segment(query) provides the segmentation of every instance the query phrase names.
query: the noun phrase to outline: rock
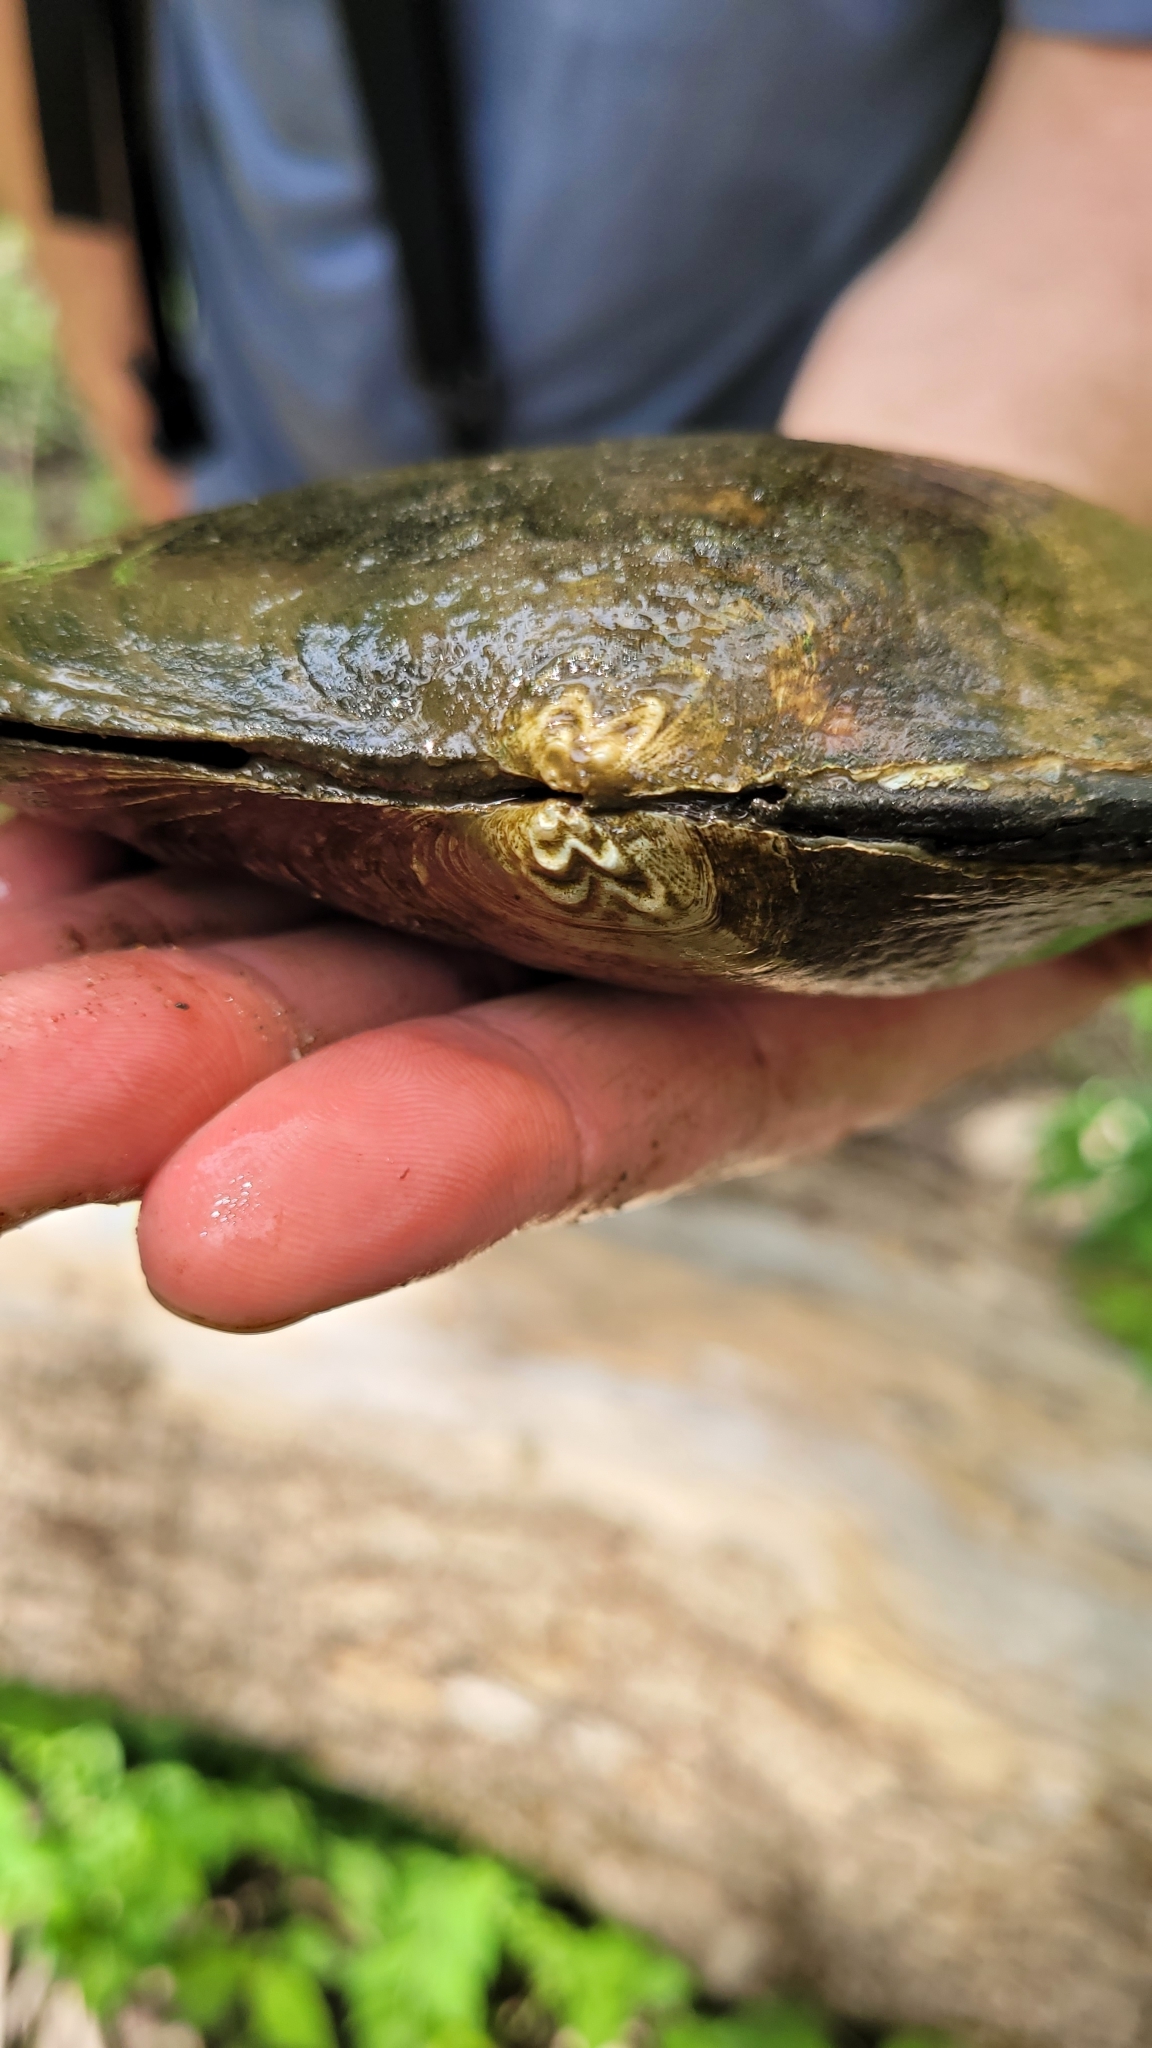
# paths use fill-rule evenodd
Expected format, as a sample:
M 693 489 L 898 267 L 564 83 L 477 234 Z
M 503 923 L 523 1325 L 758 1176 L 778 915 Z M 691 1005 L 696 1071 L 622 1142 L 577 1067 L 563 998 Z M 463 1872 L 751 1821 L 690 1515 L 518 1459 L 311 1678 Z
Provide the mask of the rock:
M 1152 2037 L 1152 1400 L 1119 1355 L 1075 1325 L 1036 1250 L 1025 1256 L 1004 1226 L 957 1238 L 918 1201 L 939 1258 L 908 1247 L 890 1205 L 861 1194 L 885 1177 L 865 1144 L 827 1180 L 798 1168 L 787 1209 L 756 1188 L 693 1197 L 598 1224 L 525 1235 L 450 1274 L 268 1336 L 229 1337 L 179 1322 L 150 1299 L 137 1273 L 128 1210 L 79 1210 L 14 1232 L 0 1251 L 0 1663 L 42 1685 L 91 1690 L 304 1754 L 335 1780 L 394 1801 L 506 1853 L 682 1949 L 723 1994 L 803 1981 L 841 2012 L 957 2028 L 1027 2048 L 1136 2048 Z

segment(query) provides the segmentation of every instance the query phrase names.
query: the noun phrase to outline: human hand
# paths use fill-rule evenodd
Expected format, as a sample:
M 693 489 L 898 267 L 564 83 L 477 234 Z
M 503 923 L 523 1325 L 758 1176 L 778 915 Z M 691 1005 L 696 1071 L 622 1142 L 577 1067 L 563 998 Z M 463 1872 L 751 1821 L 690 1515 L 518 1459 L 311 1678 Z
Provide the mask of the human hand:
M 129 869 L 121 848 L 23 820 L 0 829 L 0 1211 L 9 1224 L 67 1203 L 143 1196 L 139 1236 L 143 1267 L 156 1294 L 180 1314 L 238 1329 L 272 1326 L 445 1267 L 530 1221 L 581 1214 L 816 1149 L 898 1115 L 973 1068 L 1009 1057 L 1068 1026 L 1150 969 L 1152 928 L 1121 934 L 1074 954 L 944 993 L 908 998 L 821 997 L 738 990 L 675 998 L 541 978 L 493 958 L 426 944 L 344 919 L 323 919 L 308 901 L 232 878 Z

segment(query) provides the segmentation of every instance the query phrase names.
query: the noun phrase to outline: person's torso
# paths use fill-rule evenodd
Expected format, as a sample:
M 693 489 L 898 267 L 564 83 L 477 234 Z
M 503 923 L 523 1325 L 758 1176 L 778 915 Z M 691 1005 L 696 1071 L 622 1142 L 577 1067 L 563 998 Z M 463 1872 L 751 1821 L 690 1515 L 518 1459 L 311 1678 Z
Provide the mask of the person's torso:
M 771 425 L 804 342 L 830 299 L 909 217 L 949 151 L 977 88 L 1001 18 L 994 0 L 575 0 L 457 0 L 466 148 L 493 346 L 508 400 L 502 433 L 510 443 L 664 431 L 685 423 Z M 373 167 L 333 0 L 163 0 L 160 16 L 164 129 L 199 298 L 201 361 L 217 431 L 199 482 L 204 501 L 435 453 L 443 446 L 436 415 L 411 372 L 397 250 L 375 206 Z

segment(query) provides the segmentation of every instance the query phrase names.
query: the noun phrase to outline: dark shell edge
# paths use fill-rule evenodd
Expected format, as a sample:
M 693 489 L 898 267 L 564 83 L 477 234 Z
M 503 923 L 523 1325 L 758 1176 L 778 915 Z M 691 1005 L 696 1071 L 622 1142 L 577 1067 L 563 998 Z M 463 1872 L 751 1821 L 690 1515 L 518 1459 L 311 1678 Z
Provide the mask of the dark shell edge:
M 0 744 L 0 799 L 69 825 L 104 829 L 162 860 L 239 867 L 258 878 L 307 891 L 333 907 L 406 932 L 493 950 L 545 969 L 668 991 L 735 983 L 864 994 L 906 994 L 976 978 L 1009 964 L 1063 949 L 1071 940 L 1152 917 L 1152 781 L 1144 781 L 1142 807 L 1126 792 L 1127 833 L 1108 849 L 1062 845 L 1052 835 L 958 850 L 866 833 L 805 831 L 781 821 L 781 807 L 669 805 L 594 811 L 559 794 L 450 806 L 392 801 L 331 787 L 295 793 L 238 773 L 10 742 Z

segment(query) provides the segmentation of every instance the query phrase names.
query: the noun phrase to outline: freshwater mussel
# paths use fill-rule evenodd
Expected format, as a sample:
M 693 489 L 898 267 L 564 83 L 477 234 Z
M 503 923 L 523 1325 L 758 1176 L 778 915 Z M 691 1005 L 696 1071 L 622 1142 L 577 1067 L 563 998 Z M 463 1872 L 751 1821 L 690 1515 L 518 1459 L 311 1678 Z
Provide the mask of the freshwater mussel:
M 0 577 L 0 798 L 74 825 L 97 826 L 166 861 L 230 864 L 392 927 L 485 946 L 547 968 L 662 989 L 736 980 L 803 989 L 903 992 L 964 979 L 1152 912 L 1152 534 L 1056 491 L 920 460 L 761 436 L 677 438 L 450 462 L 314 486 L 188 518 Z

